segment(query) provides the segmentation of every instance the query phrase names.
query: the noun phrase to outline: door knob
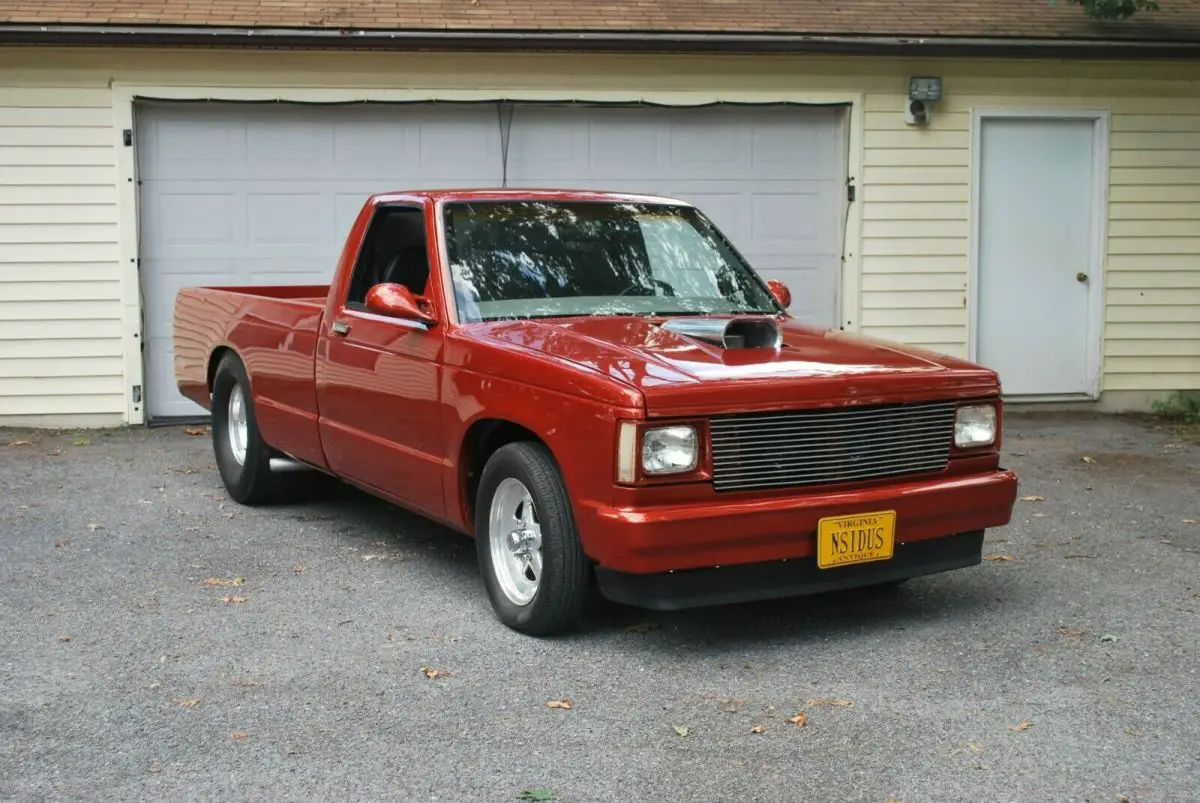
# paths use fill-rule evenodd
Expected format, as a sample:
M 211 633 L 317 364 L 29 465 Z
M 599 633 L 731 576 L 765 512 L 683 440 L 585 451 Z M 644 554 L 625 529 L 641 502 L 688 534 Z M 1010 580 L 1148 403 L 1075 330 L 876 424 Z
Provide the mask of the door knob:
M 1086 282 L 1088 278 L 1087 274 L 1083 272 L 1079 272 L 1076 276 L 1078 282 L 1082 283 Z

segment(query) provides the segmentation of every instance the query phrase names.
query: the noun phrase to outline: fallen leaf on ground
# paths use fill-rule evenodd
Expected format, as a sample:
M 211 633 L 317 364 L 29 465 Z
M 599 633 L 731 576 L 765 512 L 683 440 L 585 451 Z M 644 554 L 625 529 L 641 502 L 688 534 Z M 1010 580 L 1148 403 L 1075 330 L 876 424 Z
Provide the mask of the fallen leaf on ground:
M 250 734 L 244 731 L 236 731 L 231 734 L 230 738 L 236 740 L 242 740 L 250 738 Z
M 1031 502 L 1040 501 L 1044 501 L 1045 497 L 1038 495 L 1028 495 L 1020 497 L 1020 501 Z
M 1017 732 L 1022 732 L 1027 730 L 1032 727 L 1032 722 L 1028 721 L 1023 721 L 1015 726 L 1010 726 L 1010 730 Z
M 188 698 L 190 699 L 173 700 L 174 704 L 183 708 L 195 708 L 201 701 L 197 698 Z
M 751 732 L 755 734 L 761 734 L 765 732 L 765 727 L 760 725 L 751 729 Z
M 828 698 L 826 699 L 810 699 L 806 700 L 807 704 L 811 706 L 829 706 L 848 707 L 853 706 L 853 702 L 849 700 L 836 698 Z
M 788 719 L 789 722 L 794 723 L 798 727 L 805 727 L 807 720 L 807 716 L 805 712 L 799 712 L 793 717 Z
M 184 430 L 185 434 L 192 436 L 202 436 L 208 434 L 208 429 L 205 427 L 186 427 Z
M 1118 636 L 1111 634 L 1105 634 L 1100 637 L 1100 642 L 1105 643 L 1114 643 L 1120 640 Z
M 556 794 L 553 789 L 543 788 L 529 789 L 523 790 L 517 795 L 517 799 L 528 801 L 552 801 L 556 799 Z
M 687 737 L 690 732 L 689 728 L 685 726 L 675 725 L 674 730 L 678 736 L 683 737 Z
M 984 557 L 984 560 L 991 561 L 1012 561 L 1015 559 L 1013 557 L 1005 554 L 994 554 L 992 555 L 988 555 Z
M 573 701 L 570 699 L 561 699 L 559 700 L 551 700 L 546 703 L 547 708 L 554 709 L 569 710 L 573 708 Z
M 234 586 L 244 584 L 244 579 L 240 577 L 236 577 L 228 579 L 214 577 L 210 577 L 202 581 L 202 584 L 208 586 Z
M 1082 462 L 1091 464 L 1096 462 L 1095 458 L 1086 455 L 1082 457 Z
M 632 625 L 625 628 L 625 631 L 630 633 L 643 634 L 651 632 L 658 629 L 659 625 L 656 623 L 652 623 L 647 622 Z
M 262 682 L 244 678 L 235 678 L 232 682 L 233 686 L 249 688 L 260 687 L 264 685 Z
M 220 602 L 231 604 L 238 604 L 245 603 L 248 599 L 244 597 L 227 595 L 219 599 Z
M 293 568 L 294 573 L 302 573 L 306 571 L 308 567 L 304 565 L 298 565 Z
M 447 671 L 429 667 L 422 667 L 420 671 L 429 679 L 436 679 L 449 676 L 451 673 Z

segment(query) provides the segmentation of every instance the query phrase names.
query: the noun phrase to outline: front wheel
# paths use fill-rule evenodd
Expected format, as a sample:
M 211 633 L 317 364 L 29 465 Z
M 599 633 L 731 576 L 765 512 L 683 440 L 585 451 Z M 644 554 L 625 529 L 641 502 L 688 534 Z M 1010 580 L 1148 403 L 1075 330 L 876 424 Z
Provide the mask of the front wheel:
M 541 443 L 519 442 L 500 447 L 487 462 L 481 477 L 475 515 L 477 554 L 487 593 L 498 618 L 509 628 L 531 635 L 545 636 L 565 632 L 575 625 L 583 610 L 588 587 L 589 567 L 578 536 L 569 499 L 560 473 L 548 450 Z

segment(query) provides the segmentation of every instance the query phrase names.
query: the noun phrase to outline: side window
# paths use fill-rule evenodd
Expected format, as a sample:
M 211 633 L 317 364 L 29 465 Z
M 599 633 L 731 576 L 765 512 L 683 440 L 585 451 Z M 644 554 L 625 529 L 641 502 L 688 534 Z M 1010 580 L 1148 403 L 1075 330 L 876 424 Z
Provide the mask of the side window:
M 430 272 L 425 235 L 425 222 L 423 209 L 408 207 L 382 207 L 374 213 L 353 271 L 345 305 L 360 309 L 364 307 L 367 292 L 374 286 L 381 283 L 396 283 L 404 285 L 416 296 L 425 296 Z

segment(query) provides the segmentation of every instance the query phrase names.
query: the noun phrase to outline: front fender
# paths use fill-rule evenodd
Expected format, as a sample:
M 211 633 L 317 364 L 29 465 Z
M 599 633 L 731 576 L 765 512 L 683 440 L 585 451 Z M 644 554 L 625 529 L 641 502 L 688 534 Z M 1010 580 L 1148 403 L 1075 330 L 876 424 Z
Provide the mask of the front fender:
M 443 398 L 448 419 L 445 423 L 445 454 L 452 457 L 447 467 L 446 488 L 446 508 L 453 524 L 469 532 L 473 531 L 473 523 L 468 520 L 462 467 L 459 462 L 464 441 L 472 425 L 484 419 L 509 422 L 529 430 L 546 444 L 559 466 L 570 498 L 585 550 L 591 554 L 593 511 L 597 506 L 613 505 L 616 450 L 616 423 L 619 419 L 642 418 L 645 413 L 638 407 L 621 407 L 526 384 L 514 379 L 479 373 L 467 369 L 447 367 L 444 376 Z

